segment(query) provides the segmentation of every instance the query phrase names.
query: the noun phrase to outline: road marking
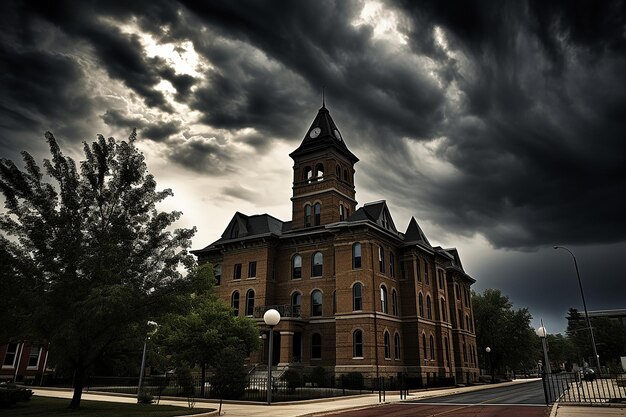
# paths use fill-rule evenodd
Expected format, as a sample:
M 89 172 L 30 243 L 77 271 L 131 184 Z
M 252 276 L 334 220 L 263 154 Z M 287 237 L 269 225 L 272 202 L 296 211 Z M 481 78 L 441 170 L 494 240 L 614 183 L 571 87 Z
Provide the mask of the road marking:
M 533 407 L 545 407 L 545 404 L 536 404 L 514 403 L 500 403 L 494 404 L 496 403 L 491 404 L 487 403 L 456 403 L 434 402 L 403 402 L 399 404 L 408 405 L 418 405 L 441 406 L 470 406 L 474 405 L 491 406 L 510 406 Z

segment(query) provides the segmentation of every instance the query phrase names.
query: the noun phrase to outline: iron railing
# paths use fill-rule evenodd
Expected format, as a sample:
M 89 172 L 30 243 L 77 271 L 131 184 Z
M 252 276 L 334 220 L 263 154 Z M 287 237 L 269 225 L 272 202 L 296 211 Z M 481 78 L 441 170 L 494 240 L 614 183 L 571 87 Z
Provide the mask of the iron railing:
M 255 307 L 253 318 L 262 318 L 265 312 L 270 309 L 274 309 L 278 311 L 282 317 L 292 317 L 296 318 L 301 317 L 301 310 L 300 306 L 284 305 L 272 305 L 268 306 L 259 306 Z
M 563 404 L 584 405 L 597 405 L 626 402 L 626 373 L 607 373 L 599 374 L 588 372 L 581 372 L 565 372 L 549 374 L 544 374 L 542 377 L 546 404 L 550 404 L 556 401 Z

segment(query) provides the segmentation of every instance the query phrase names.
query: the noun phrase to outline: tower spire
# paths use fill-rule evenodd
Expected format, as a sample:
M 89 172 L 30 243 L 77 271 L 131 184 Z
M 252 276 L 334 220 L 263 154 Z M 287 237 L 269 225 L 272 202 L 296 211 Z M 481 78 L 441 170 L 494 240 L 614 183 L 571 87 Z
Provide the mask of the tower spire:
M 322 90 L 323 100 L 322 107 L 325 107 L 325 86 L 323 86 Z

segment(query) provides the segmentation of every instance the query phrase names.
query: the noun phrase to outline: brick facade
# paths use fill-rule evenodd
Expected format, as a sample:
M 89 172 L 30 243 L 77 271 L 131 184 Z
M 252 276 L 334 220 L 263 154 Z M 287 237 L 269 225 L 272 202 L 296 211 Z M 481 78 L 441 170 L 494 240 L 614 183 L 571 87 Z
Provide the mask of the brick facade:
M 238 315 L 249 315 L 258 322 L 260 333 L 268 333 L 261 316 L 269 308 L 277 308 L 281 313 L 281 322 L 275 328 L 275 362 L 292 367 L 312 368 L 320 365 L 336 375 L 356 371 L 368 376 L 391 376 L 403 371 L 411 377 L 455 377 L 458 382 L 475 381 L 478 376 L 475 333 L 469 290 L 474 280 L 464 273 L 457 250 L 432 247 L 413 218 L 405 233 L 397 231 L 385 201 L 370 203 L 357 209 L 354 184 L 354 164 L 359 161 L 347 148 L 327 110 L 322 106 L 299 148 L 290 155 L 294 159 L 293 176 L 292 221 L 283 222 L 268 215 L 246 216 L 237 212 L 220 239 L 203 249 L 194 251 L 200 262 L 210 262 L 221 272 L 216 290 L 220 298 L 231 304 Z M 252 363 L 267 363 L 267 339 L 262 350 L 251 355 Z M 256 265 L 254 276 L 248 277 L 251 263 Z M 315 216 L 315 204 L 319 204 L 319 216 Z

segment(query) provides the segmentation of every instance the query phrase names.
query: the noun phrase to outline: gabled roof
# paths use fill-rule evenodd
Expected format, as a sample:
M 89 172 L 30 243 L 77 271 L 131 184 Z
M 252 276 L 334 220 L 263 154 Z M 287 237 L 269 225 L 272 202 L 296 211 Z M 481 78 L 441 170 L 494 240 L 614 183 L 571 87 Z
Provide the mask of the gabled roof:
M 383 228 L 390 231 L 395 234 L 399 234 L 398 233 L 388 208 L 385 200 L 375 202 L 367 203 L 356 211 L 348 218 L 348 222 L 363 221 L 371 221 Z
M 406 231 L 404 235 L 405 242 L 411 244 L 415 243 L 419 243 L 428 247 L 432 248 L 430 243 L 414 217 L 412 217 L 410 221 Z
M 443 249 L 454 258 L 453 265 L 454 266 L 455 266 L 459 269 L 464 272 L 464 271 L 460 258 L 460 256 L 457 249 L 455 248 L 446 248 L 448 249 Z
M 333 147 L 348 158 L 352 163 L 356 163 L 359 159 L 347 148 L 342 136 L 327 109 L 323 105 L 319 110 L 309 129 L 306 132 L 303 140 L 300 146 L 289 155 L 293 158 L 314 151 L 321 150 Z M 319 127 L 319 134 L 315 135 L 311 138 L 311 132 Z

